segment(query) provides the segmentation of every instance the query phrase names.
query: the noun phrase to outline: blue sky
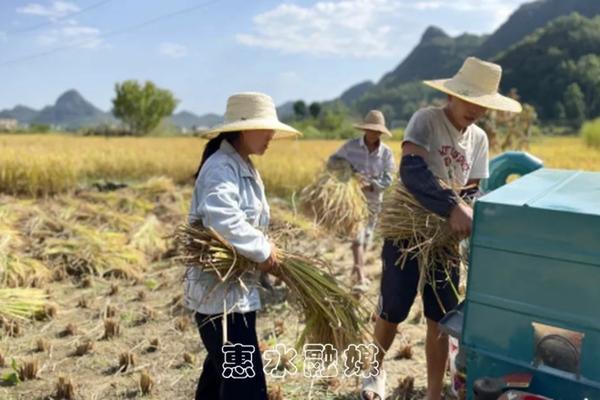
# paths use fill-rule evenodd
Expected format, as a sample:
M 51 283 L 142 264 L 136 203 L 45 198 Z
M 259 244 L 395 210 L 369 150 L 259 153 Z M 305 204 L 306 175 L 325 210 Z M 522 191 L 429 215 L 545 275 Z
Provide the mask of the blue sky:
M 87 99 L 105 111 L 110 108 L 116 82 L 128 79 L 151 80 L 160 86 L 170 89 L 180 101 L 179 110 L 189 110 L 198 114 L 209 112 L 223 113 L 227 95 L 241 91 L 262 91 L 271 95 L 277 104 L 300 98 L 310 101 L 330 100 L 355 83 L 368 79 L 375 81 L 398 64 L 416 44 L 427 25 L 437 25 L 453 36 L 462 33 L 492 33 L 524 0 L 249 0 L 5 0 L 0 3 L 0 74 L 3 83 L 0 92 L 0 110 L 22 104 L 37 108 L 53 103 L 64 90 L 75 88 Z

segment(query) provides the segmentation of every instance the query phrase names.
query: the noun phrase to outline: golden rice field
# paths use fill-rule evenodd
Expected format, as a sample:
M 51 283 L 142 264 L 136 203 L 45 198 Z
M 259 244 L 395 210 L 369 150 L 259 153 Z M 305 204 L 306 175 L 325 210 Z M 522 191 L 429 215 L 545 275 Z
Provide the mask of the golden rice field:
M 182 304 L 182 268 L 167 237 L 186 217 L 193 179 L 205 142 L 197 138 L 101 138 L 54 135 L 0 135 L 0 399 L 192 399 L 205 354 L 192 317 Z M 330 264 L 333 275 L 350 286 L 352 258 L 348 242 L 315 229 L 313 221 L 297 215 L 287 203 L 272 197 L 290 197 L 315 180 L 327 157 L 343 143 L 339 141 L 288 141 L 274 141 L 265 156 L 254 158 L 271 197 L 272 225 L 288 228 L 287 246 L 299 254 L 318 257 Z M 421 304 L 417 301 L 386 357 L 390 399 L 421 400 L 425 398 L 425 326 Z M 287 292 L 280 287 L 267 294 L 256 324 L 261 352 L 278 344 L 293 345 L 306 322 L 287 300 Z M 355 400 L 361 384 L 358 378 L 333 378 L 310 381 L 301 374 L 284 379 L 268 378 L 269 399 L 303 400 L 309 398 L 329 400 Z M 600 171 L 600 151 L 585 146 L 583 139 L 572 138 L 542 138 L 531 145 L 530 152 L 545 161 L 547 167 Z M 365 256 L 365 273 L 376 283 L 381 278 L 380 243 L 374 243 Z M 131 185 L 120 190 L 98 191 L 89 185 L 98 181 L 124 182 Z M 360 300 L 374 311 L 379 286 L 373 283 Z M 400 153 L 400 142 L 389 142 L 396 156 Z
M 204 141 L 197 138 L 174 137 L 170 138 L 119 138 L 77 137 L 54 134 L 46 135 L 0 135 L 0 193 L 40 196 L 68 191 L 75 187 L 99 180 L 116 181 L 139 181 L 155 176 L 167 176 L 177 184 L 191 183 L 202 152 Z M 322 140 L 300 141 L 285 140 L 273 142 L 265 156 L 255 158 L 270 195 L 289 196 L 311 182 L 329 155 L 341 145 L 342 141 L 326 141 Z M 530 152 L 545 161 L 546 167 L 600 171 L 600 150 L 587 147 L 581 139 L 576 137 L 538 138 L 531 146 Z M 389 142 L 395 154 L 399 156 L 400 142 Z

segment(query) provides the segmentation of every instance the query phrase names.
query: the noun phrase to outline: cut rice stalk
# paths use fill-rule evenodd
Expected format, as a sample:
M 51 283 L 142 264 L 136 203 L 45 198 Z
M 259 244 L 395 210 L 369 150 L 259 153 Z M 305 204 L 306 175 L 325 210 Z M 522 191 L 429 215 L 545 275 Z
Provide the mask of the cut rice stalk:
M 18 255 L 4 252 L 0 248 L 0 285 L 11 288 L 18 287 L 39 287 L 44 283 L 49 281 L 52 275 L 50 270 L 42 263 L 38 260 L 28 257 L 22 257 Z
M 157 196 L 167 193 L 176 193 L 176 187 L 172 179 L 167 177 L 161 176 L 157 177 L 153 177 L 149 179 L 145 182 L 134 185 L 132 187 L 135 191 L 147 198 L 153 199 Z
M 160 259 L 163 254 L 167 251 L 167 246 L 166 235 L 163 229 L 163 224 L 159 221 L 155 215 L 149 215 L 146 219 L 136 230 L 131 237 L 129 244 L 141 251 L 148 256 L 151 261 L 156 261 Z
M 135 225 L 143 222 L 143 217 L 139 215 L 132 215 L 114 210 L 103 204 L 90 202 L 65 196 L 60 202 L 61 206 L 60 215 L 62 218 L 80 223 L 85 223 L 102 229 L 106 229 L 123 232 L 130 232 Z
M 57 266 L 63 268 L 69 274 L 80 276 L 90 275 L 103 276 L 111 276 L 129 278 L 140 278 L 145 266 L 145 260 L 143 254 L 138 250 L 127 244 L 127 237 L 121 233 L 100 231 L 80 225 L 75 224 L 68 226 L 67 237 L 50 237 L 45 240 L 41 255 L 48 259 Z
M 106 192 L 84 192 L 80 194 L 81 198 L 94 203 L 100 203 L 112 210 L 131 215 L 135 215 L 142 216 L 153 210 L 154 204 L 148 200 L 135 195 L 132 191 L 124 190 L 118 190 L 120 191 Z
M 298 340 L 296 347 L 300 348 L 306 343 L 332 344 L 337 350 L 343 350 L 350 344 L 363 343 L 368 334 L 367 324 L 368 312 L 328 271 L 328 265 L 321 260 L 306 257 L 280 250 L 278 254 L 280 265 L 279 277 L 289 288 L 297 305 L 302 309 L 306 322 L 305 328 Z M 186 265 L 194 265 L 203 270 L 217 275 L 221 283 L 230 284 L 240 280 L 243 274 L 256 268 L 255 263 L 237 254 L 234 248 L 213 230 L 185 224 L 179 227 L 176 236 L 180 258 Z
M 425 209 L 399 181 L 384 197 L 382 211 L 378 228 L 382 237 L 392 240 L 401 247 L 402 253 L 396 264 L 403 268 L 409 257 L 417 257 L 421 269 L 420 273 L 419 290 L 421 291 L 427 282 L 435 289 L 437 282 L 435 276 L 435 268 L 442 268 L 448 282 L 451 283 L 449 278 L 453 268 L 459 268 L 462 262 L 466 267 L 467 258 L 461 253 L 460 244 L 461 239 L 451 231 L 446 219 Z M 458 299 L 457 288 L 453 288 Z
M 315 182 L 303 189 L 300 195 L 300 204 L 303 211 L 314 217 L 317 223 L 336 235 L 343 237 L 355 237 L 362 224 L 368 217 L 369 212 L 365 196 L 358 180 L 348 164 L 344 167 L 334 170 L 327 170 L 322 173 Z
M 0 290 L 0 316 L 9 319 L 25 319 L 34 317 L 37 313 L 42 312 L 46 303 L 47 296 L 41 289 L 21 288 L 4 288 Z
M 0 223 L 0 284 L 6 287 L 29 286 L 39 286 L 50 279 L 51 273 L 49 269 L 39 261 L 24 254 L 25 249 L 24 242 L 18 232 L 10 226 Z

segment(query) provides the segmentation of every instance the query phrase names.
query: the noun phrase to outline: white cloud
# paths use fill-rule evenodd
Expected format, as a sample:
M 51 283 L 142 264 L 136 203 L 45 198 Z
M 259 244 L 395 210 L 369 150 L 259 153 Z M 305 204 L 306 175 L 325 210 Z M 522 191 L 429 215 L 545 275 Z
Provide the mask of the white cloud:
M 253 17 L 254 32 L 241 34 L 235 36 L 239 43 L 249 46 L 263 47 L 279 50 L 285 53 L 306 53 L 316 55 L 328 55 L 361 57 L 388 56 L 392 46 L 391 24 L 394 11 L 398 9 L 398 2 L 393 0 L 343 0 L 341 1 L 320 1 L 309 7 L 303 7 L 293 4 L 282 4 L 271 10 Z
M 98 47 L 104 43 L 104 40 L 100 37 L 101 33 L 97 28 L 69 23 L 58 28 L 52 29 L 38 36 L 38 43 L 45 46 L 50 46 L 58 44 L 69 46 L 75 46 L 83 48 L 94 48 Z
M 432 0 L 424 0 L 412 3 L 413 8 L 419 10 L 433 10 L 446 9 L 464 12 L 465 14 L 470 13 L 483 13 L 489 23 L 489 28 L 490 32 L 500 26 L 516 9 L 519 5 L 525 3 L 525 0 L 480 0 L 476 1 L 470 0 L 456 0 L 444 2 Z
M 0 42 L 6 42 L 7 40 L 7 35 L 4 31 L 0 31 Z
M 403 42 L 414 34 L 413 30 L 419 27 L 426 27 L 428 19 L 444 20 L 444 13 L 450 11 L 464 14 L 461 31 L 477 33 L 490 33 L 506 20 L 519 4 L 523 3 L 527 0 L 455 0 L 451 1 L 431 0 L 321 0 L 310 6 L 285 3 L 254 17 L 252 31 L 236 35 L 237 41 L 243 45 L 273 49 L 284 53 L 359 57 L 360 58 L 396 56 L 399 49 L 405 48 L 408 44 Z M 478 18 L 478 29 L 469 29 L 469 18 Z M 448 26 L 441 26 L 454 32 L 456 21 L 448 17 Z
M 181 58 L 185 57 L 188 53 L 187 47 L 181 44 L 169 42 L 164 42 L 159 45 L 159 53 L 162 55 L 173 58 Z
M 437 9 L 443 6 L 443 3 L 439 1 L 416 1 L 408 6 L 417 10 L 426 10 Z
M 56 18 L 63 17 L 71 13 L 79 11 L 80 9 L 76 4 L 68 2 L 62 1 L 53 1 L 50 5 L 46 6 L 38 3 L 30 3 L 22 7 L 17 8 L 17 12 L 24 14 L 33 15 L 51 18 L 51 19 Z
M 80 25 L 78 21 L 72 18 L 63 18 L 73 13 L 80 11 L 80 8 L 74 3 L 66 1 L 54 0 L 56 1 L 50 1 L 46 4 L 38 3 L 29 3 L 22 7 L 17 8 L 17 12 L 23 14 L 44 17 L 53 22 L 53 27 L 40 33 L 37 37 L 37 43 L 46 46 L 60 45 L 61 46 L 74 46 L 82 48 L 94 48 L 98 47 L 104 43 L 99 29 L 88 26 Z

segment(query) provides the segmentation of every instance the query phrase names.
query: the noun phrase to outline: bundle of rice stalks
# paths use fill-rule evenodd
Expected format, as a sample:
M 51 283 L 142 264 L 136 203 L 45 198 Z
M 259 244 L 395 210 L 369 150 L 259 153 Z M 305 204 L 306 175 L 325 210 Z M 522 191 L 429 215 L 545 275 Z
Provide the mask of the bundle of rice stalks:
M 0 224 L 0 284 L 6 287 L 29 286 L 36 286 L 38 287 L 49 280 L 51 276 L 51 272 L 44 264 L 24 253 L 25 249 L 24 243 L 21 237 L 17 231 L 6 225 Z
M 47 296 L 42 290 L 26 288 L 4 288 L 0 290 L 0 317 L 10 319 L 24 319 L 33 317 L 38 313 L 43 312 Z
M 342 167 L 322 172 L 315 182 L 303 189 L 300 194 L 300 204 L 303 211 L 314 217 L 317 223 L 332 233 L 342 237 L 354 237 L 368 216 L 368 210 L 367 203 L 359 182 L 348 163 L 344 163 Z
M 97 227 L 101 229 L 105 229 L 122 232 L 130 232 L 136 224 L 143 222 L 143 217 L 139 215 L 132 215 L 116 211 L 101 203 L 94 203 L 81 200 L 70 197 L 64 197 L 60 202 L 61 209 L 59 215 L 62 218 L 80 223 Z
M 150 201 L 155 205 L 153 212 L 161 221 L 176 224 L 187 214 L 189 205 L 191 198 L 191 189 L 178 189 L 170 178 L 160 177 L 153 178 L 144 183 L 132 187 L 134 196 L 141 197 Z
M 62 268 L 69 274 L 79 276 L 93 275 L 100 276 L 111 276 L 127 278 L 140 278 L 145 266 L 144 255 L 137 249 L 127 244 L 127 237 L 124 233 L 102 231 L 81 225 L 62 221 L 64 230 L 59 235 L 46 237 L 40 250 L 40 256 L 48 260 L 57 267 Z
M 301 348 L 305 343 L 317 343 L 330 344 L 341 351 L 351 344 L 363 343 L 367 333 L 367 311 L 328 271 L 328 266 L 322 261 L 283 251 L 278 254 L 280 262 L 279 277 L 289 288 L 297 304 L 302 310 L 306 324 L 304 329 L 297 342 L 297 347 Z M 255 263 L 237 254 L 234 248 L 213 230 L 195 226 L 183 225 L 178 228 L 176 236 L 180 258 L 186 265 L 195 265 L 203 270 L 216 274 L 221 283 L 229 284 L 241 279 L 242 274 L 257 267 Z
M 156 216 L 151 214 L 146 219 L 134 232 L 130 240 L 129 244 L 141 251 L 148 256 L 151 261 L 159 260 L 163 254 L 167 251 L 167 247 L 166 234 L 162 223 L 158 220 Z
M 382 211 L 378 228 L 381 235 L 385 238 L 395 241 L 402 249 L 402 254 L 396 263 L 402 268 L 410 257 L 416 256 L 421 269 L 420 273 L 419 290 L 423 289 L 425 283 L 430 283 L 435 290 L 436 283 L 434 266 L 441 266 L 448 278 L 452 268 L 458 268 L 462 262 L 466 264 L 466 259 L 462 256 L 460 248 L 460 238 L 452 232 L 446 219 L 425 209 L 399 181 L 384 197 Z M 457 297 L 458 296 L 457 288 L 452 287 Z
M 4 251 L 0 242 L 0 285 L 11 288 L 18 287 L 40 287 L 51 279 L 51 271 L 42 263 L 38 260 L 25 256 L 21 256 Z
M 134 185 L 132 187 L 137 193 L 149 199 L 154 199 L 158 196 L 165 194 L 171 194 L 176 192 L 176 187 L 172 179 L 167 177 L 161 176 L 153 177 L 145 182 Z
M 301 214 L 296 213 L 282 204 L 277 205 L 276 201 L 271 207 L 269 229 L 269 234 L 278 243 L 286 245 L 296 240 L 307 239 L 316 239 L 322 236 L 323 233 L 319 226 L 312 221 Z
M 113 210 L 130 215 L 138 215 L 142 216 L 153 210 L 154 204 L 147 199 L 137 196 L 129 190 L 123 189 L 118 191 L 106 192 L 82 192 L 80 195 L 81 198 L 93 203 L 99 203 Z

